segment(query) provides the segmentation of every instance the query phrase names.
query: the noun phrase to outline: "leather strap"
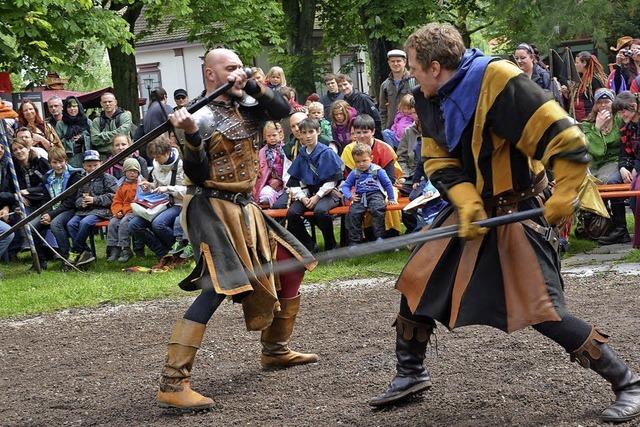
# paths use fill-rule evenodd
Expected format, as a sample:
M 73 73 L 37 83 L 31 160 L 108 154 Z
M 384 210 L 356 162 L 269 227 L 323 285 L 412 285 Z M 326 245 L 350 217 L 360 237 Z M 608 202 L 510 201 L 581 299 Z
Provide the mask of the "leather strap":
M 534 185 L 533 185 L 527 189 L 517 192 L 512 192 L 500 195 L 487 199 L 483 199 L 484 205 L 487 210 L 496 207 L 515 205 L 522 201 L 536 196 L 544 191 L 548 187 L 549 183 L 545 172 L 544 171 L 536 176 Z
M 239 205 L 244 206 L 252 202 L 251 194 L 245 193 L 236 193 L 215 189 L 196 186 L 187 186 L 187 194 L 197 196 L 203 196 L 209 198 L 215 198 L 220 199 L 234 203 Z

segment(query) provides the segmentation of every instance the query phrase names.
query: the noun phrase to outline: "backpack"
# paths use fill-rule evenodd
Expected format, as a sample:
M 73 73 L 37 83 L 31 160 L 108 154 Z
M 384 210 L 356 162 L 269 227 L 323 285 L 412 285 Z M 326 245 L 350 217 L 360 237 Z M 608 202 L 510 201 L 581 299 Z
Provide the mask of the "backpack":
M 374 166 L 371 174 L 377 185 L 380 191 L 384 194 L 386 194 L 386 193 L 382 185 L 379 180 L 378 171 L 382 169 L 377 165 L 372 165 Z M 358 169 L 354 169 L 355 182 L 357 183 L 359 178 L 362 174 L 362 173 L 363 172 Z M 389 196 L 388 194 L 387 197 Z

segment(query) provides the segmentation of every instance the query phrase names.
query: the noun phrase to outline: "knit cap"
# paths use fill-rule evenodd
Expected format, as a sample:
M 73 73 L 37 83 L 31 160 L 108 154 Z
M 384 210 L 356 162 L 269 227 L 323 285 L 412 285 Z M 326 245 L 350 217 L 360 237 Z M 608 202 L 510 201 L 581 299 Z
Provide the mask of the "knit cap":
M 136 159 L 132 158 L 127 158 L 124 162 L 123 167 L 123 171 L 126 172 L 130 170 L 136 170 L 139 174 L 141 171 L 140 165 L 139 163 Z

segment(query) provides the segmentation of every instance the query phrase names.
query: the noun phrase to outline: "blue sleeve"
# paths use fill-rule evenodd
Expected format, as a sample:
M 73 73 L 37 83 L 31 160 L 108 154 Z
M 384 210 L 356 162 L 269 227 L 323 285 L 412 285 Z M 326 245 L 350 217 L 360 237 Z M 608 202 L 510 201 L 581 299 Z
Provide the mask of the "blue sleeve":
M 349 174 L 343 183 L 342 183 L 341 187 L 342 195 L 343 193 L 345 199 L 349 200 L 352 198 L 351 189 L 354 185 L 355 181 L 355 174 L 352 170 Z
M 385 190 L 387 194 L 388 199 L 391 201 L 395 201 L 395 195 L 392 183 L 388 176 L 388 175 L 384 169 L 380 169 L 379 171 L 378 169 L 378 178 L 380 182 Z

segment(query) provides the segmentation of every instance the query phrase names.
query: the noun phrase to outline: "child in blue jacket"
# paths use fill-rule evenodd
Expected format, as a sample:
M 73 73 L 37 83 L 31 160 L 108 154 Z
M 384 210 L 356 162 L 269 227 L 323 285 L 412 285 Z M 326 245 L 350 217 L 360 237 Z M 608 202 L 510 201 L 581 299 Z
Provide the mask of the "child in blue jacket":
M 381 239 L 385 231 L 385 215 L 387 203 L 384 192 L 388 196 L 388 204 L 397 204 L 394 193 L 392 183 L 384 169 L 372 163 L 371 147 L 365 144 L 357 144 L 352 151 L 352 156 L 355 163 L 355 167 L 343 183 L 341 187 L 345 200 L 352 200 L 347 217 L 347 226 L 349 234 L 349 239 L 352 244 L 356 244 L 362 242 L 362 224 L 365 212 L 369 212 L 372 218 L 374 235 L 376 239 Z

